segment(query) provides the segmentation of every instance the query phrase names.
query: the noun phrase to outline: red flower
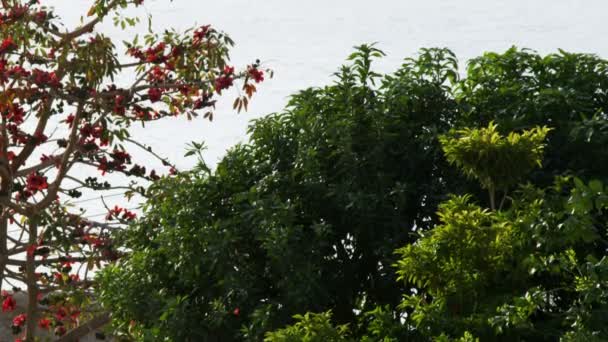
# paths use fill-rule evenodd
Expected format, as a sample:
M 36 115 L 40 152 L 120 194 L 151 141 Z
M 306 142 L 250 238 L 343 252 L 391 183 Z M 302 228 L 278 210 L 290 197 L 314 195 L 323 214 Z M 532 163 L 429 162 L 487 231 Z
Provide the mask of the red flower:
M 50 320 L 46 318 L 43 318 L 39 320 L 38 325 L 41 329 L 49 330 L 50 328 L 51 320 Z
M 75 115 L 74 114 L 70 114 L 70 116 L 69 114 L 65 121 L 69 126 L 70 127 L 72 127 L 74 119 L 75 119 Z
M 111 220 L 116 217 L 117 219 L 122 212 L 123 212 L 123 208 L 122 208 L 118 206 L 116 204 L 114 208 L 109 210 L 108 214 L 106 216 L 106 220 Z
M 65 319 L 67 316 L 67 312 L 65 308 L 61 307 L 59 308 L 58 308 L 55 314 L 55 318 L 57 321 L 61 321 Z
M 225 66 L 223 70 L 224 75 L 230 76 L 228 75 L 233 75 L 234 73 L 235 68 L 230 66 Z
M 228 88 L 233 85 L 233 77 L 229 76 L 221 76 L 217 78 L 216 79 L 214 83 L 215 89 L 218 94 L 221 94 L 221 91 Z
M 32 70 L 32 75 L 34 79 L 34 83 L 40 87 L 49 86 L 53 88 L 58 88 L 62 86 L 55 72 L 48 72 L 38 69 Z
M 239 316 L 240 314 L 240 307 L 239 309 L 238 307 L 233 310 L 233 315 L 235 316 Z
M 17 47 L 13 40 L 11 36 L 5 38 L 0 45 L 0 54 L 2 54 L 9 51 L 14 49 Z
M 41 175 L 37 172 L 34 172 L 29 174 L 26 180 L 26 186 L 27 190 L 34 192 L 36 191 L 40 191 L 48 188 L 47 178 L 46 177 Z
M 193 44 L 196 45 L 200 44 L 204 38 L 206 38 L 208 34 L 210 31 L 210 25 L 204 25 L 206 26 L 202 26 L 195 31 L 194 30 L 193 39 Z
M 157 82 L 161 82 L 166 80 L 167 76 L 167 75 L 163 69 L 157 65 L 156 65 L 149 71 L 148 80 L 152 82 L 156 81 Z
M 14 298 L 10 295 L 6 295 L 4 300 L 2 304 L 2 312 L 11 311 L 15 310 L 16 306 L 16 302 Z
M 166 56 L 164 56 L 164 51 L 167 45 L 163 42 L 158 43 L 155 47 L 147 49 L 145 53 L 146 57 L 146 61 L 152 63 L 160 63 L 165 61 L 166 60 Z
M 250 67 L 249 69 L 248 67 L 248 73 L 251 78 L 257 83 L 259 83 L 263 81 L 264 79 L 263 71 L 258 69 L 254 67 Z
M 158 88 L 150 88 L 148 91 L 148 95 L 151 102 L 153 103 L 159 101 L 160 101 L 162 94 L 162 90 Z
M 124 213 L 123 214 L 123 220 L 130 221 L 135 219 L 136 218 L 136 214 L 133 212 L 125 209 Z
M 27 319 L 27 315 L 25 314 L 20 314 L 14 318 L 12 322 L 14 327 L 20 327 L 24 325 Z

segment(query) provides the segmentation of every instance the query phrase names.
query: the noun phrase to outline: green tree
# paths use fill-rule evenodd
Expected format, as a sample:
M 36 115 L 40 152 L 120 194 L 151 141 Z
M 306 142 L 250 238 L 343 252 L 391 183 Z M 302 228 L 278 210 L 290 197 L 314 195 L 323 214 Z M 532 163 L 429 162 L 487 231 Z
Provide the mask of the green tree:
M 608 304 L 606 242 L 601 236 L 608 222 L 604 213 L 608 205 L 608 194 L 601 181 L 592 181 L 586 184 L 577 178 L 558 178 L 553 187 L 542 189 L 529 185 L 522 186 L 511 199 L 507 210 L 490 211 L 472 202 L 471 196 L 457 196 L 439 206 L 440 223 L 430 231 L 423 234 L 418 243 L 397 250 L 402 257 L 397 264 L 400 279 L 416 286 L 417 292 L 404 298 L 401 307 L 411 313 L 408 318 L 418 331 L 429 339 L 441 337 L 448 340 L 470 333 L 484 341 L 554 341 L 560 339 L 571 341 L 599 341 L 608 339 L 607 319 L 604 314 Z M 487 162 L 472 166 L 466 160 L 470 155 L 487 150 L 498 151 L 503 142 L 498 138 L 485 143 L 495 146 L 480 147 L 474 143 L 463 147 L 462 140 L 474 140 L 489 129 L 470 130 L 458 140 L 443 139 L 447 155 L 462 148 L 462 153 L 452 155 L 452 160 L 466 172 L 498 179 L 504 174 L 501 168 L 491 172 Z M 527 163 L 529 154 L 543 149 L 542 141 L 530 142 L 519 140 L 522 145 L 520 162 Z M 511 149 L 503 149 L 493 155 L 492 164 L 514 162 Z M 524 131 L 521 136 L 532 136 L 540 130 Z M 602 246 L 603 252 L 595 253 L 598 245 Z
M 461 293 L 463 311 L 481 298 L 491 298 L 485 276 L 497 270 L 512 272 L 510 246 L 521 241 L 533 245 L 542 237 L 552 246 L 545 256 L 574 241 L 571 235 L 560 245 L 551 238 L 550 232 L 522 237 L 503 230 L 520 210 L 521 219 L 533 220 L 532 205 L 544 198 L 539 191 L 552 183 L 555 175 L 576 174 L 586 179 L 606 177 L 596 162 L 608 159 L 606 149 L 598 142 L 607 139 L 603 125 L 606 102 L 598 95 L 591 95 L 591 102 L 561 101 L 555 118 L 546 113 L 560 95 L 608 94 L 608 75 L 603 68 L 605 61 L 589 55 L 560 54 L 541 57 L 529 51 L 510 50 L 503 54 L 488 54 L 471 62 L 466 78 L 460 80 L 455 56 L 445 49 L 423 49 L 417 59 L 407 59 L 394 74 L 380 76 L 371 70 L 371 61 L 383 54 L 372 46 L 360 46 L 336 76 L 336 83 L 322 88 L 307 89 L 293 96 L 285 111 L 255 121 L 250 130 L 250 142 L 233 148 L 212 172 L 204 166 L 170 179 L 164 179 L 152 185 L 144 216 L 120 238 L 131 255 L 101 273 L 100 293 L 119 330 L 141 340 L 207 341 L 260 340 L 269 332 L 295 322 L 294 314 L 332 312 L 331 321 L 326 316 L 322 325 L 337 328 L 349 323 L 349 339 L 373 341 L 407 341 L 432 337 L 472 341 L 477 336 L 492 336 L 496 328 L 481 318 L 472 323 L 452 321 L 439 298 L 434 305 L 432 291 L 445 291 L 441 282 L 433 285 L 405 275 L 417 270 L 402 271 L 399 283 L 392 265 L 405 256 L 393 253 L 397 248 L 423 246 L 426 237 L 447 224 L 445 215 L 467 215 L 480 222 L 444 232 L 456 240 L 467 237 L 472 245 L 459 246 L 463 241 L 442 240 L 441 250 L 448 262 L 451 246 L 472 257 L 453 267 L 452 275 L 464 286 L 481 291 L 470 298 Z M 484 129 L 498 138 L 492 153 L 512 152 L 512 160 L 522 166 L 505 175 L 513 179 L 490 178 L 505 200 L 501 210 L 490 211 L 486 185 L 475 182 L 482 174 L 478 168 L 466 178 L 450 165 L 462 155 L 455 149 L 446 159 L 439 137 L 458 143 L 463 134 L 478 133 L 492 121 L 497 124 Z M 550 206 L 558 206 L 568 188 L 548 192 Z M 527 171 L 534 190 L 513 192 Z M 529 289 L 528 270 L 515 268 L 522 279 L 515 289 Z M 548 132 L 543 128 L 508 136 L 510 132 L 537 127 L 553 127 L 543 147 L 538 144 Z M 400 305 L 404 295 L 413 301 L 423 297 L 429 306 Z M 486 228 L 478 236 L 458 235 L 466 226 L 476 229 Z M 540 271 L 537 284 L 553 284 L 552 276 Z M 505 276 L 497 286 L 507 296 L 510 278 Z M 421 251 L 420 262 L 432 263 L 423 252 L 433 253 L 433 245 Z M 593 243 L 584 245 L 598 255 L 606 248 Z M 486 272 L 462 273 L 477 266 L 491 269 Z M 542 167 L 537 166 L 541 151 L 546 157 Z M 585 149 L 581 153 L 571 150 L 569 143 Z M 497 253 L 497 257 L 475 255 L 479 252 Z M 556 303 L 564 311 L 571 302 Z M 434 317 L 450 319 L 436 325 Z M 596 230 L 600 240 L 605 238 L 604 230 Z M 471 165 L 486 165 L 482 157 Z M 497 237 L 509 240 L 502 243 L 492 243 Z M 509 292 L 510 299 L 526 294 Z M 496 309 L 487 303 L 484 314 Z M 424 317 L 422 309 L 436 310 Z

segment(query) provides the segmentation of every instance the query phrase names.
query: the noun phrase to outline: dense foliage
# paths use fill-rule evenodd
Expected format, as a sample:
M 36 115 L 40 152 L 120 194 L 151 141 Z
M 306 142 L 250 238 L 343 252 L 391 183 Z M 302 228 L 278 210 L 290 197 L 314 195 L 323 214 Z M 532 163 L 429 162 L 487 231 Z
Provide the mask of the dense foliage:
M 372 72 L 371 61 L 382 53 L 371 46 L 361 46 L 337 75 L 335 85 L 298 92 L 283 112 L 262 118 L 251 125 L 250 142 L 232 149 L 213 172 L 203 167 L 154 184 L 144 215 L 121 238 L 132 254 L 101 274 L 101 294 L 122 333 L 141 340 L 210 341 L 248 340 L 291 341 L 346 340 L 383 341 L 426 340 L 529 339 L 546 336 L 592 334 L 600 326 L 586 317 L 602 307 L 603 291 L 581 289 L 581 279 L 594 279 L 591 274 L 601 274 L 605 218 L 594 200 L 603 196 L 593 178 L 607 178 L 600 165 L 608 159 L 606 148 L 607 62 L 591 55 L 563 53 L 541 57 L 531 51 L 512 49 L 502 54 L 489 53 L 468 63 L 466 77 L 460 80 L 455 55 L 444 49 L 422 50 L 417 59 L 407 59 L 396 73 L 382 76 Z M 556 175 L 575 174 L 586 182 L 565 178 L 552 186 Z M 516 183 L 528 179 L 532 183 L 520 189 Z M 592 200 L 583 189 L 596 189 Z M 581 330 L 564 326 L 576 321 Z M 450 164 L 463 168 L 467 178 Z M 517 173 L 504 173 L 504 165 Z M 489 155 L 479 153 L 482 144 Z M 292 326 L 266 333 L 295 322 Z
M 17 339 L 32 341 L 48 331 L 71 340 L 78 340 L 77 326 L 90 322 L 103 322 L 106 315 L 96 303 L 91 288 L 93 271 L 118 258 L 120 251 L 112 240 L 110 231 L 120 228 L 135 218 L 135 212 L 121 207 L 107 208 L 106 222 L 97 222 L 78 208 L 76 198 L 98 191 L 119 191 L 129 197 L 136 195 L 146 196 L 144 185 L 176 171 L 171 163 L 131 136 L 133 125 L 182 116 L 190 119 L 199 115 L 211 119 L 217 95 L 240 82 L 244 93 L 235 100 L 236 109 L 247 108 L 247 103 L 264 75 L 257 62 L 239 71 L 228 64 L 228 52 L 233 43 L 229 37 L 207 25 L 180 32 L 168 29 L 161 33 L 154 32 L 150 20 L 148 32 L 143 36 L 133 35 L 121 50 L 104 32 L 102 24 L 109 19 L 124 30 L 139 23 L 140 17 L 125 17 L 126 8 L 142 6 L 144 0 L 90 0 L 90 9 L 77 27 L 68 27 L 57 13 L 41 0 L 1 0 L 0 19 L 0 286 L 2 290 L 2 315 L 12 315 L 12 325 L 0 326 L 0 332 L 12 331 Z M 27 289 L 27 312 L 13 312 L 18 308 L 14 294 L 24 285 Z M 131 155 L 133 150 L 144 150 L 155 163 L 141 164 Z M 97 195 L 82 201 L 99 200 Z M 129 80 L 118 84 L 117 79 Z

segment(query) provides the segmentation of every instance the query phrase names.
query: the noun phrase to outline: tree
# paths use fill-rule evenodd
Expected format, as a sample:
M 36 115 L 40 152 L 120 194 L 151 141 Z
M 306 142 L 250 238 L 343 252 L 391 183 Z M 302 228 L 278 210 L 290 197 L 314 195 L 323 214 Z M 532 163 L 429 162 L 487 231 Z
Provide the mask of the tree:
M 215 97 L 241 79 L 245 95 L 234 101 L 237 109 L 246 108 L 249 99 L 265 76 L 256 62 L 240 72 L 227 64 L 231 38 L 207 25 L 181 33 L 172 30 L 159 34 L 151 32 L 126 44 L 124 57 L 111 39 L 97 29 L 100 23 L 113 15 L 115 24 L 125 29 L 138 23 L 140 18 L 124 17 L 120 12 L 129 6 L 140 6 L 144 0 L 94 0 L 83 24 L 73 29 L 62 28 L 61 20 L 53 11 L 37 1 L 3 0 L 0 15 L 0 211 L 0 285 L 25 283 L 28 295 L 27 312 L 15 316 L 12 328 L 15 334 L 33 342 L 38 331 L 53 328 L 57 336 L 92 318 L 99 310 L 92 292 L 90 274 L 108 261 L 115 260 L 121 253 L 113 243 L 110 233 L 135 218 L 135 213 L 120 207 L 108 208 L 107 222 L 95 222 L 72 209 L 72 200 L 87 192 L 121 189 L 129 196 L 136 194 L 147 195 L 142 183 L 159 180 L 157 172 L 135 162 L 128 151 L 140 147 L 158 160 L 171 174 L 176 172 L 172 164 L 130 136 L 131 126 L 178 116 L 194 117 L 200 114 L 211 120 Z M 15 306 L 13 294 L 3 291 L 3 311 L 12 311 Z M 118 85 L 113 80 L 122 75 L 131 76 L 132 84 Z M 104 181 L 93 174 L 114 174 Z M 81 177 L 85 169 L 91 176 Z
M 605 123 L 607 82 L 606 62 L 594 56 L 561 53 L 543 57 L 526 50 L 511 49 L 501 55 L 489 53 L 471 62 L 465 79 L 460 79 L 455 56 L 446 49 L 424 49 L 417 58 L 408 58 L 395 73 L 380 76 L 371 69 L 372 60 L 383 54 L 373 46 L 358 46 L 331 86 L 307 89 L 293 96 L 285 111 L 256 120 L 250 128 L 250 142 L 233 148 L 212 172 L 203 165 L 193 171 L 154 184 L 143 217 L 118 238 L 132 253 L 101 273 L 100 293 L 104 303 L 113 312 L 116 328 L 135 339 L 202 340 L 214 341 L 257 340 L 289 324 L 300 324 L 281 333 L 297 334 L 349 324 L 349 339 L 375 341 L 425 340 L 428 336 L 407 319 L 413 308 L 400 305 L 403 296 L 424 295 L 427 290 L 413 281 L 397 281 L 394 265 L 400 258 L 394 250 L 416 243 L 423 233 L 443 224 L 437 208 L 454 194 L 477 199 L 479 208 L 491 207 L 488 191 L 475 180 L 481 178 L 496 186 L 497 212 L 511 208 L 514 187 L 529 172 L 530 182 L 542 190 L 553 183 L 554 175 L 575 174 L 588 179 L 606 177 L 596 161 L 607 160 L 607 151 L 600 142 L 606 139 Z M 488 151 L 513 154 L 510 159 L 517 173 L 504 180 L 493 174 L 498 167 L 469 149 L 460 138 L 472 132 L 495 142 Z M 477 170 L 464 177 L 449 163 L 461 160 L 463 151 L 474 158 L 461 165 L 488 167 L 490 179 Z M 477 330 L 444 337 L 473 341 Z M 457 147 L 445 157 L 440 137 Z M 571 101 L 570 97 L 587 97 L 588 102 Z M 537 167 L 541 152 L 545 157 L 542 167 Z M 549 116 L 558 99 L 557 115 Z M 570 143 L 585 151 L 573 152 Z M 310 311 L 322 316 L 304 315 Z
M 364 333 L 358 341 L 392 341 L 403 340 L 426 341 L 605 341 L 608 337 L 606 313 L 608 305 L 606 241 L 600 236 L 608 225 L 605 211 L 608 206 L 608 193 L 602 181 L 593 180 L 588 183 L 572 177 L 557 177 L 554 186 L 544 189 L 527 184 L 520 185 L 503 209 L 488 210 L 474 203 L 471 195 L 454 196 L 439 206 L 440 222 L 429 231 L 423 232 L 418 242 L 396 250 L 401 257 L 396 264 L 399 280 L 416 287 L 414 294 L 405 295 L 400 307 L 408 316 L 401 322 L 390 322 L 375 330 L 375 339 L 359 329 L 361 325 L 335 325 L 329 313 L 296 315 L 297 323 L 266 334 L 266 341 L 312 340 L 321 333 L 335 341 L 347 342 L 352 331 Z M 465 172 L 499 178 L 503 173 L 502 169 L 487 173 L 491 166 L 509 161 L 528 164 L 527 156 L 543 149 L 544 141 L 512 140 L 516 133 L 510 134 L 512 148 L 504 148 L 504 137 L 496 136 L 479 145 L 462 142 L 477 139 L 496 128 L 492 124 L 487 128 L 460 131 L 459 139 L 442 138 L 447 156 Z M 471 165 L 469 157 L 488 150 L 495 151 L 487 161 L 492 165 Z M 401 339 L 393 339 L 393 333 L 400 330 L 417 332 L 407 334 Z M 519 135 L 531 137 L 543 131 L 534 128 Z M 457 150 L 463 153 L 449 155 Z
M 469 334 L 483 341 L 602 341 L 608 338 L 604 313 L 608 306 L 606 243 L 603 237 L 608 221 L 604 212 L 608 206 L 608 195 L 602 182 L 595 180 L 585 183 L 578 178 L 558 177 L 552 187 L 541 189 L 528 184 L 521 186 L 509 200 L 509 205 L 503 210 L 488 210 L 474 203 L 471 196 L 456 196 L 439 206 L 440 224 L 424 234 L 416 244 L 403 247 L 397 251 L 402 257 L 397 264 L 399 279 L 416 285 L 417 293 L 405 297 L 400 307 L 409 312 L 409 324 L 426 337 L 450 340 Z M 466 172 L 485 174 L 490 167 L 486 165 L 465 166 L 467 153 L 452 156 L 454 161 Z M 542 148 L 542 140 L 532 144 L 519 140 L 521 147 L 519 160 L 525 163 L 527 154 Z M 492 164 L 513 160 L 512 151 L 504 149 L 491 157 Z M 448 154 L 462 142 L 443 139 Z M 459 139 L 473 139 L 481 133 L 477 130 L 471 130 Z M 472 145 L 463 148 L 472 154 L 486 149 Z M 500 138 L 486 143 L 496 148 L 502 145 Z M 503 171 L 498 169 L 489 176 L 500 178 Z M 522 136 L 535 134 L 528 130 Z
M 292 322 L 292 315 L 309 310 L 318 312 L 332 309 L 332 316 L 340 322 L 354 321 L 353 306 L 365 310 L 375 308 L 375 303 L 397 305 L 405 289 L 397 285 L 390 265 L 395 261 L 394 249 L 414 241 L 406 226 L 426 224 L 424 218 L 431 215 L 439 194 L 445 193 L 444 182 L 455 174 L 443 159 L 440 145 L 434 138 L 435 132 L 448 132 L 455 103 L 447 95 L 441 84 L 426 77 L 434 68 L 416 75 L 412 72 L 384 79 L 379 90 L 373 84 L 381 80 L 371 69 L 371 60 L 381 52 L 370 46 L 362 46 L 352 55 L 353 64 L 340 70 L 336 84 L 320 89 L 308 89 L 294 96 L 285 112 L 257 120 L 250 129 L 251 142 L 232 149 L 213 172 L 204 167 L 155 183 L 150 189 L 151 198 L 144 207 L 145 215 L 119 238 L 133 253 L 102 273 L 100 295 L 113 315 L 114 322 L 123 332 L 145 340 L 206 341 L 261 340 L 265 332 Z M 424 58 L 436 60 L 450 55 L 446 50 L 430 51 Z M 417 72 L 428 61 L 420 59 L 407 65 Z

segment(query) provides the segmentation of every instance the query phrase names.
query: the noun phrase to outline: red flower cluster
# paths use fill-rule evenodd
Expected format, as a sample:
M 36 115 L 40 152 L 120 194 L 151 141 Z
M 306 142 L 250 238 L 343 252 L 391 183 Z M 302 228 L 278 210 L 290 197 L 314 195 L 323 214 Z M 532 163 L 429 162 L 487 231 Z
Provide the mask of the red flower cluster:
M 260 70 L 253 66 L 249 66 L 251 67 L 248 67 L 248 73 L 251 78 L 257 83 L 264 81 L 264 75 L 262 70 Z
M 27 315 L 22 313 L 22 314 L 19 315 L 15 317 L 14 318 L 12 322 L 13 323 L 13 327 L 20 327 L 24 325 L 27 319 Z
M 167 74 L 165 70 L 163 70 L 160 66 L 156 65 L 148 72 L 148 81 L 153 82 L 162 82 L 166 80 L 167 78 Z
M 48 72 L 38 69 L 33 69 L 32 71 L 33 83 L 40 87 L 44 87 L 48 86 L 52 88 L 60 88 L 61 84 L 55 72 Z
M 14 42 L 12 37 L 10 36 L 6 38 L 5 38 L 0 45 L 0 55 L 11 51 L 17 48 L 17 46 Z
M 50 329 L 51 321 L 50 319 L 46 318 L 41 318 L 38 323 L 38 326 L 42 329 L 48 330 Z
M 14 143 L 21 144 L 25 144 L 29 142 L 30 136 L 21 130 L 19 128 L 16 124 L 8 124 L 7 127 L 8 132 L 9 132 Z
M 128 221 L 134 220 L 136 218 L 136 214 L 134 212 L 127 210 L 129 209 L 122 208 L 118 206 L 115 206 L 114 208 L 110 210 L 106 216 L 106 220 L 119 219 L 125 220 Z
M 19 104 L 15 103 L 11 103 L 7 105 L 0 104 L 0 112 L 2 117 L 11 123 L 18 125 L 22 124 L 24 120 L 25 113 Z
M 158 88 L 150 88 L 148 91 L 148 95 L 151 102 L 154 103 L 160 101 L 163 93 L 162 89 Z
M 122 95 L 116 95 L 114 99 L 114 106 L 113 111 L 115 114 L 123 116 L 124 115 L 126 110 L 125 105 L 126 104 L 125 97 Z
M 228 88 L 233 85 L 234 77 L 233 79 L 234 73 L 234 67 L 225 66 L 222 74 L 217 78 L 216 78 L 214 83 L 216 92 L 221 95 L 221 91 Z
M 8 61 L 4 59 L 0 59 L 0 86 L 7 82 L 8 77 L 12 77 L 16 78 L 25 77 L 31 74 L 22 67 L 23 66 L 18 65 L 8 68 Z
M 79 143 L 82 149 L 86 152 L 90 152 L 98 150 L 100 146 L 106 146 L 109 144 L 109 140 L 104 136 L 104 127 L 100 124 L 92 125 L 89 123 L 85 123 L 80 129 L 80 138 Z M 70 114 L 65 121 L 71 126 L 73 124 L 74 116 Z M 96 140 L 99 139 L 99 146 Z
M 3 302 L 2 303 L 2 312 L 10 311 L 14 311 L 16 307 L 16 302 L 12 295 L 10 294 L 6 291 L 2 291 Z
M 198 45 L 206 38 L 210 31 L 210 25 L 204 25 L 195 30 L 193 36 L 193 45 Z
M 41 191 L 48 188 L 47 177 L 44 176 L 37 172 L 31 172 L 26 179 L 26 189 L 31 192 L 34 193 L 38 191 Z
M 165 42 L 160 42 L 155 46 L 147 49 L 144 55 L 140 55 L 139 52 L 136 57 L 141 59 L 145 59 L 146 62 L 153 63 L 157 64 L 165 62 L 167 58 L 164 53 L 166 46 Z

